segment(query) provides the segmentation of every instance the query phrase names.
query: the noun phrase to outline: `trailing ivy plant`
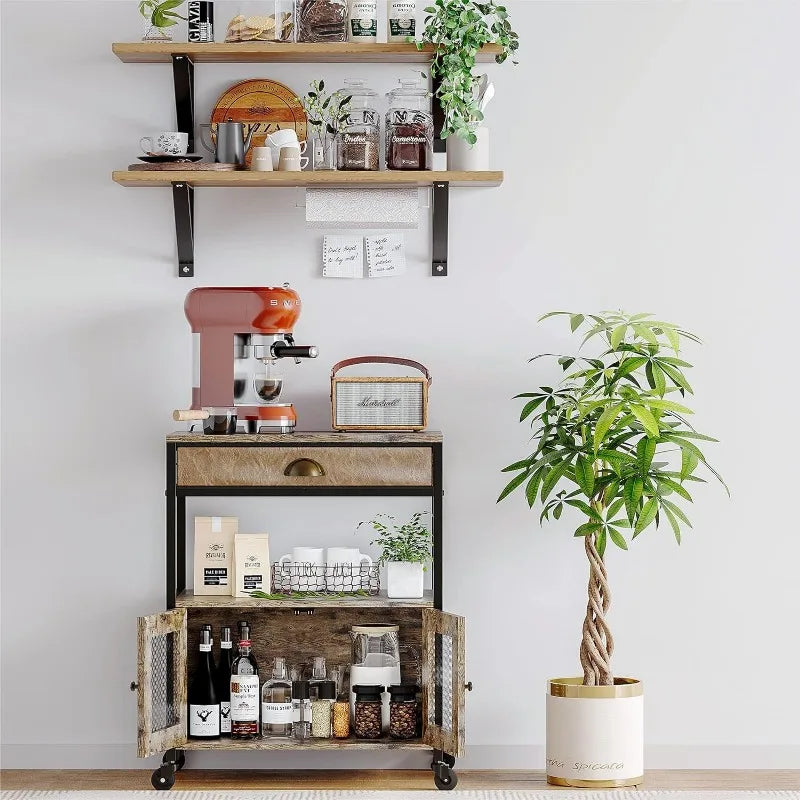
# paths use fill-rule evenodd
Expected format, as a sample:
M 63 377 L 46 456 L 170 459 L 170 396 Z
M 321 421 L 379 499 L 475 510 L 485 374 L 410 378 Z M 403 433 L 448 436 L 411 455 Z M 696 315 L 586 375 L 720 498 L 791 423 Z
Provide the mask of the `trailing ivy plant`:
M 528 421 L 533 430 L 533 453 L 502 470 L 517 473 L 500 494 L 498 502 L 522 486 L 529 506 L 541 506 L 540 521 L 560 518 L 565 509 L 574 509 L 584 517 L 573 533 L 582 540 L 590 563 L 589 597 L 580 650 L 585 685 L 613 685 L 611 666 L 613 639 L 605 619 L 611 601 L 604 558 L 609 541 L 625 551 L 632 540 L 653 526 L 669 525 L 679 545 L 683 528 L 692 526 L 682 506 L 693 501 L 688 485 L 705 482 L 696 472 L 704 469 L 727 487 L 719 474 L 708 462 L 700 444 L 717 440 L 696 430 L 686 418 L 693 413 L 682 401 L 693 390 L 686 375 L 692 365 L 681 358 L 681 343 L 701 341 L 694 334 L 672 323 L 654 320 L 650 314 L 601 313 L 588 315 L 553 312 L 542 317 L 567 316 L 573 333 L 584 332 L 581 347 L 588 343 L 600 345 L 597 356 L 541 354 L 530 360 L 553 357 L 563 372 L 559 384 L 516 395 L 525 400 L 519 421 Z
M 431 561 L 432 536 L 426 525 L 422 524 L 422 518 L 429 512 L 416 512 L 409 521 L 401 525 L 397 525 L 395 516 L 385 514 L 380 514 L 370 521 L 360 522 L 356 530 L 365 524 L 370 526 L 380 535 L 370 543 L 382 547 L 382 551 L 378 564 L 383 565 L 389 562 L 407 562 L 427 564 Z
M 161 3 L 156 0 L 142 0 L 139 4 L 139 13 L 155 27 L 159 29 L 163 29 L 177 24 L 177 19 L 187 19 L 175 11 L 185 0 L 163 0 Z
M 490 0 L 435 0 L 435 4 L 427 8 L 422 41 L 416 43 L 419 48 L 428 43 L 435 47 L 431 69 L 432 76 L 438 82 L 434 94 L 439 100 L 445 116 L 442 132 L 442 139 L 454 133 L 473 146 L 477 140 L 475 129 L 483 119 L 475 94 L 477 78 L 473 73 L 477 54 L 481 47 L 491 43 L 500 45 L 502 51 L 496 55 L 496 63 L 502 63 L 515 54 L 519 45 L 518 36 L 512 29 L 506 8 Z
M 308 93 L 303 97 L 303 104 L 307 114 L 309 124 L 318 139 L 325 133 L 334 135 L 341 131 L 347 122 L 352 96 L 347 96 L 338 90 L 331 93 L 326 93 L 324 80 L 313 80 L 310 85 Z

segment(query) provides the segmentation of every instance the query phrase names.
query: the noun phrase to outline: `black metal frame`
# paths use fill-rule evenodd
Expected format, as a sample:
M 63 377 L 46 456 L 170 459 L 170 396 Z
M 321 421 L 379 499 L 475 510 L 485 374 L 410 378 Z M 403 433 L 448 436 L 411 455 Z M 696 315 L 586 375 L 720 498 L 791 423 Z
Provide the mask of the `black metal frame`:
M 448 241 L 449 219 L 449 182 L 435 182 L 432 189 L 432 277 L 443 277 L 448 275 Z

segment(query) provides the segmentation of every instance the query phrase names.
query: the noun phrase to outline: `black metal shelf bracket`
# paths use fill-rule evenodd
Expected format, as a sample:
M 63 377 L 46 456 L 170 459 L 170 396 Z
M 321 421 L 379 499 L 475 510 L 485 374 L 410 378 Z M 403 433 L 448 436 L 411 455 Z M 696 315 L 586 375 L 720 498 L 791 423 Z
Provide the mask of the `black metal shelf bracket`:
M 184 182 L 172 182 L 172 188 L 179 268 L 178 273 L 179 277 L 194 277 L 194 240 L 193 233 L 194 199 L 194 189 L 188 184 Z
M 194 63 L 187 55 L 173 55 L 172 60 L 177 126 L 178 131 L 188 133 L 188 152 L 194 152 Z
M 448 239 L 449 195 L 449 182 L 434 182 L 432 191 L 432 277 L 445 277 L 448 273 Z

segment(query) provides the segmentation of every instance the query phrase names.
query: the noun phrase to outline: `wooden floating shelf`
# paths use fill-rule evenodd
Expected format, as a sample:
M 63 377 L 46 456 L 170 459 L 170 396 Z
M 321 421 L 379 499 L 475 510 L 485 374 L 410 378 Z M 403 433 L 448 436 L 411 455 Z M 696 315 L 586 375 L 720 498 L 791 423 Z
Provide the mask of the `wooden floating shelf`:
M 278 62 L 301 63 L 328 62 L 351 63 L 355 62 L 368 63 L 390 62 L 409 63 L 424 63 L 430 61 L 434 51 L 433 45 L 426 45 L 419 49 L 412 43 L 379 43 L 369 44 L 347 43 L 239 43 L 133 42 L 112 44 L 112 51 L 122 61 L 128 63 L 170 63 L 173 56 L 188 56 L 194 63 L 261 63 Z M 492 60 L 502 51 L 498 45 L 487 45 L 477 54 L 477 62 L 487 62 Z
M 462 172 L 446 171 L 348 171 L 259 172 L 246 170 L 225 172 L 186 170 L 164 171 L 114 171 L 111 176 L 116 183 L 128 187 L 171 187 L 175 182 L 194 187 L 224 187 L 357 188 L 427 187 L 437 183 L 448 183 L 452 187 L 495 187 L 503 183 L 503 171 Z
M 433 608 L 433 595 L 431 591 L 426 591 L 422 599 L 389 599 L 385 594 L 369 597 L 319 597 L 296 599 L 291 598 L 272 600 L 245 597 L 241 598 L 226 596 L 195 596 L 191 591 L 184 591 L 176 599 L 176 608 L 267 609 L 328 608 Z
M 346 739 L 317 739 L 311 738 L 302 742 L 288 737 L 284 738 L 262 738 L 251 740 L 235 740 L 224 738 L 207 741 L 187 739 L 179 748 L 190 750 L 332 750 L 350 749 L 373 750 L 408 750 L 431 749 L 431 745 L 425 744 L 421 739 L 397 740 L 383 738 L 374 740 L 358 739 L 353 737 Z

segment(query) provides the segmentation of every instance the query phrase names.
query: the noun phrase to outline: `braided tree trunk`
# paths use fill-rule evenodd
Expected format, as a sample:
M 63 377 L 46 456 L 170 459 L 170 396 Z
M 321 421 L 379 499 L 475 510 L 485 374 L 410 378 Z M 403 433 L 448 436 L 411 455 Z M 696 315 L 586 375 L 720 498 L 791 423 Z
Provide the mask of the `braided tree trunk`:
M 580 660 L 584 673 L 584 685 L 613 685 L 614 681 L 611 669 L 611 660 L 614 644 L 610 630 L 604 619 L 610 605 L 610 595 L 605 564 L 596 547 L 595 534 L 584 536 L 585 549 L 590 565 L 587 611 L 583 626 Z

